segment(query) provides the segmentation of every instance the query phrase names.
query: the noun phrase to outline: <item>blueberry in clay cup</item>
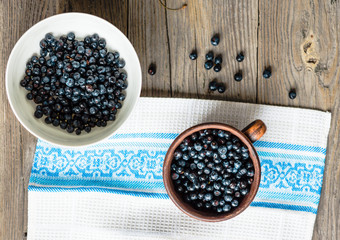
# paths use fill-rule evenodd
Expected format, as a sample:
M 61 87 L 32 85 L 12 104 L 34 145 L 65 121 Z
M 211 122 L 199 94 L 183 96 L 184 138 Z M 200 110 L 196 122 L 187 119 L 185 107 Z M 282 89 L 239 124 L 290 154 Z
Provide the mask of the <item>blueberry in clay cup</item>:
M 266 131 L 266 127 L 261 120 L 256 120 L 246 127 L 242 132 L 228 125 L 220 123 L 207 123 L 198 125 L 190 128 L 185 131 L 176 138 L 170 147 L 166 155 L 163 168 L 163 179 L 166 190 L 170 198 L 183 212 L 192 217 L 200 220 L 213 222 L 226 220 L 236 216 L 246 209 L 254 198 L 257 192 L 260 181 L 260 165 L 258 156 L 252 143 L 259 139 Z

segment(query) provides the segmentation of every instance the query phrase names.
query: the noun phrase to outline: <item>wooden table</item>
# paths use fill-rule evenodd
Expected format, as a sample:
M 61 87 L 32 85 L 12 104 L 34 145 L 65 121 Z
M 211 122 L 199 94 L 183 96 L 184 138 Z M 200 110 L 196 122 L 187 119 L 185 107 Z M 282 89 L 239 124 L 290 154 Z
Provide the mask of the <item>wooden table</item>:
M 127 35 L 137 51 L 141 63 L 143 74 L 142 96 L 165 97 L 183 97 L 215 99 L 311 108 L 332 112 L 332 118 L 322 192 L 313 239 L 340 239 L 340 146 L 339 142 L 340 128 L 340 53 L 340 0 L 213 0 L 167 0 L 168 7 L 179 7 L 185 2 L 189 5 L 181 11 L 172 11 L 164 9 L 157 0 L 131 0 L 127 1 L 91 0 L 0 0 L 1 51 L 0 64 L 1 70 L 0 145 L 0 239 L 25 239 L 27 234 L 27 189 L 32 161 L 36 143 L 36 139 L 19 124 L 11 110 L 5 92 L 5 69 L 8 57 L 15 43 L 25 31 L 40 20 L 55 14 L 74 11 L 90 13 L 101 17 L 111 22 Z M 223 67 L 220 73 L 204 70 L 204 54 L 211 49 L 223 55 Z M 223 94 L 208 93 L 208 82 L 215 78 L 226 84 L 228 90 Z M 210 38 L 215 33 L 220 33 L 221 41 L 217 48 L 210 45 Z M 149 63 L 156 63 L 157 73 L 153 76 L 146 74 Z M 269 80 L 262 77 L 263 69 L 268 66 L 272 67 L 272 76 Z M 237 70 L 242 70 L 244 78 L 241 82 L 235 82 L 232 77 Z M 200 57 L 195 61 L 189 60 L 189 53 L 196 48 Z M 235 60 L 236 53 L 244 51 L 245 59 L 241 64 Z M 293 100 L 288 99 L 288 91 L 293 88 L 297 90 L 297 98 Z

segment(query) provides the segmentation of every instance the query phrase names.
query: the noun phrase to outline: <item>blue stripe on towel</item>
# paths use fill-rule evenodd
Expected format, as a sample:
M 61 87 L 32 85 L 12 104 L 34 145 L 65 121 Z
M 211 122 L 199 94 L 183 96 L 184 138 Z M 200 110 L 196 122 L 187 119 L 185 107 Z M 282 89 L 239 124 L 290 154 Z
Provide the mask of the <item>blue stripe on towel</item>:
M 72 178 L 61 178 L 55 177 L 57 178 L 49 177 L 43 178 L 36 174 L 31 174 L 30 184 L 35 184 L 47 186 L 55 186 L 74 187 L 72 186 L 79 187 L 92 187 L 123 188 L 129 190 L 158 190 L 165 191 L 164 185 L 162 180 L 158 182 L 145 181 L 136 181 L 120 180 L 114 179 L 110 180 L 106 179 L 102 180 L 96 179 L 89 179 L 76 177 Z
M 92 188 L 94 187 L 88 188 L 67 188 L 49 187 L 45 187 L 29 186 L 27 191 L 46 192 L 95 192 L 112 193 L 122 195 L 127 195 L 137 197 L 155 198 L 160 199 L 169 199 L 168 195 L 164 193 L 153 193 L 143 192 L 129 191 L 112 189 L 100 188 Z M 315 214 L 317 213 L 317 209 L 313 207 L 296 205 L 284 204 L 257 201 L 253 201 L 250 206 L 255 207 L 262 207 L 289 210 L 308 212 Z
M 276 142 L 260 141 L 262 140 L 255 142 L 254 145 L 256 147 L 273 148 L 282 149 L 299 151 L 314 152 L 326 154 L 326 148 L 324 148 L 316 146 L 310 146 L 294 144 L 282 143 Z M 144 138 L 165 139 L 174 139 L 180 134 L 174 133 L 128 133 L 126 134 L 116 134 L 111 137 L 111 139 L 118 139 L 137 138 Z
M 166 194 L 162 180 L 162 168 L 164 156 L 172 140 L 177 137 L 178 133 L 131 133 L 129 134 L 117 134 L 110 138 L 110 141 L 80 150 L 61 148 L 39 141 L 36 150 L 30 181 L 30 190 L 51 191 L 87 191 L 109 192 L 139 196 L 155 197 L 159 194 Z M 320 197 L 326 149 L 320 147 L 263 141 L 259 141 L 254 144 L 256 148 L 260 148 L 258 152 L 260 157 L 262 170 L 261 183 L 258 195 L 260 201 L 255 201 L 252 206 L 259 207 L 279 208 L 283 209 L 316 213 L 317 209 L 309 206 L 317 206 Z M 265 201 L 285 202 L 286 204 L 269 203 Z M 31 185 L 40 185 L 40 189 Z M 299 206 L 293 205 L 299 202 Z M 163 196 L 157 198 L 168 198 Z M 164 139 L 168 141 L 159 141 Z
M 253 201 L 250 206 L 257 207 L 275 208 L 278 209 L 290 210 L 299 211 L 308 212 L 312 213 L 317 214 L 317 208 L 307 206 L 293 205 L 276 203 L 264 202 L 259 202 Z

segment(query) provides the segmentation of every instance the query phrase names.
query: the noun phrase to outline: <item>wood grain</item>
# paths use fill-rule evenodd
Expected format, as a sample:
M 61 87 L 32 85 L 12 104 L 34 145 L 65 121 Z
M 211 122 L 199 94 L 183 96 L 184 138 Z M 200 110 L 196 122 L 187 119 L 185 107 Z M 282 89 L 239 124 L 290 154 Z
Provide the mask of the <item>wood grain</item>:
M 332 112 L 332 119 L 321 200 L 315 225 L 313 239 L 340 239 L 340 146 L 340 72 L 339 40 L 340 36 L 340 1 L 330 0 L 289 0 L 285 1 L 257 0 L 218 0 L 214 1 L 198 0 L 165 0 L 168 7 L 179 7 L 185 2 L 189 5 L 182 11 L 169 11 L 162 7 L 157 0 L 109 0 L 39 0 L 1 0 L 0 5 L 0 43 L 1 55 L 0 59 L 1 77 L 0 99 L 2 103 L 0 110 L 0 195 L 0 239 L 26 239 L 25 233 L 27 229 L 27 188 L 36 141 L 16 120 L 9 106 L 5 92 L 5 70 L 7 59 L 14 44 L 27 29 L 40 20 L 53 14 L 73 11 L 90 13 L 102 17 L 115 25 L 130 39 L 136 50 L 142 66 L 143 77 L 142 96 L 167 97 L 187 97 L 213 99 L 221 99 L 279 105 L 313 108 Z M 216 54 L 223 54 L 222 72 L 218 73 L 204 70 L 204 56 L 211 49 Z M 208 82 L 214 78 L 226 84 L 228 90 L 223 94 L 212 93 L 208 91 Z M 210 45 L 210 39 L 214 33 L 220 33 L 221 41 L 217 48 Z M 271 79 L 262 79 L 263 68 L 271 65 L 273 73 Z M 237 70 L 242 70 L 244 76 L 242 82 L 234 82 L 233 76 Z M 147 75 L 147 70 L 150 63 L 156 64 L 157 71 L 154 76 Z M 196 61 L 191 61 L 188 56 L 193 49 L 197 49 L 199 57 Z M 241 51 L 245 52 L 245 59 L 241 64 L 235 60 L 236 54 Z M 293 100 L 288 99 L 288 91 L 293 88 L 297 90 L 297 98 Z
M 340 146 L 339 138 L 340 134 L 340 80 L 339 76 L 340 72 L 339 40 L 340 36 L 340 6 L 339 2 L 318 0 L 306 1 L 281 1 L 259 0 L 259 11 L 258 58 L 258 103 L 314 108 L 332 112 L 332 120 L 328 143 L 327 155 L 321 199 L 319 206 L 317 218 L 315 225 L 313 239 L 340 239 L 340 166 L 339 162 Z M 272 66 L 272 76 L 269 80 L 262 77 L 263 69 L 268 66 Z M 289 89 L 296 89 L 297 97 L 294 101 L 288 98 Z
M 23 239 L 26 229 L 27 197 L 27 189 L 36 141 L 36 139 L 24 129 L 16 119 L 8 103 L 5 91 L 5 69 L 7 60 L 11 50 L 15 43 L 24 32 L 35 23 L 55 13 L 55 7 L 53 3 L 49 1 L 33 1 L 29 0 L 25 1 L 0 1 L 1 25 L 1 49 L 0 64 L 1 72 L 0 79 L 1 83 L 0 94 L 1 103 L 0 112 L 0 143 L 1 141 L 0 151 L 0 239 Z
M 171 97 L 170 72 L 170 64 L 168 42 L 166 19 L 166 11 L 156 0 L 147 0 L 143 1 L 137 0 L 129 0 L 129 14 L 128 36 L 138 54 L 142 70 L 142 96 L 165 97 Z M 154 64 L 156 67 L 156 74 L 152 76 L 146 73 L 150 64 Z
M 174 97 L 188 97 L 232 100 L 252 102 L 256 102 L 256 86 L 257 66 L 256 62 L 257 54 L 257 16 L 258 18 L 257 0 L 231 1 L 220 0 L 216 1 L 194 0 L 186 1 L 188 5 L 184 10 L 176 11 L 167 11 L 167 23 L 171 64 L 171 84 Z M 215 55 L 221 54 L 223 59 L 222 66 L 222 70 L 218 73 L 204 68 L 205 58 L 205 54 L 210 51 L 213 51 Z M 223 94 L 208 92 L 208 83 L 214 79 L 225 84 L 228 90 Z M 220 34 L 220 42 L 218 46 L 213 46 L 210 41 L 214 34 Z M 233 80 L 234 74 L 241 70 L 243 74 L 243 79 L 240 83 Z M 246 57 L 243 62 L 239 63 L 235 60 L 237 53 L 243 51 Z M 198 59 L 194 61 L 189 60 L 189 54 L 195 48 L 198 53 Z M 184 1 L 177 0 L 175 1 L 166 1 L 173 7 L 181 6 Z

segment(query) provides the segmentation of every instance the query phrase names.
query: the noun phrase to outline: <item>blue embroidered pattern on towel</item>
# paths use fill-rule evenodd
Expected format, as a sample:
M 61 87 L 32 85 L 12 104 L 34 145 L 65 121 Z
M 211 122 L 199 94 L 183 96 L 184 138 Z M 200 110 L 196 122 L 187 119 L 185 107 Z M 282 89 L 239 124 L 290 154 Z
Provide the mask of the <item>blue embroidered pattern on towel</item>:
M 117 134 L 107 142 L 91 147 L 83 151 L 64 149 L 52 146 L 39 140 L 36 151 L 30 181 L 30 186 L 75 187 L 88 187 L 114 189 L 125 189 L 129 191 L 141 191 L 162 194 L 166 193 L 162 182 L 162 165 L 165 154 L 172 141 L 179 134 L 171 133 L 139 133 L 137 134 Z M 317 147 L 260 141 L 255 144 L 261 160 L 262 175 L 260 188 L 255 201 L 271 203 L 294 205 L 299 204 L 305 207 L 311 207 L 315 213 L 319 201 L 322 183 L 325 155 L 325 149 Z M 312 157 L 310 153 L 317 153 Z M 279 151 L 284 149 L 284 153 Z M 293 209 L 288 207 L 285 209 Z

